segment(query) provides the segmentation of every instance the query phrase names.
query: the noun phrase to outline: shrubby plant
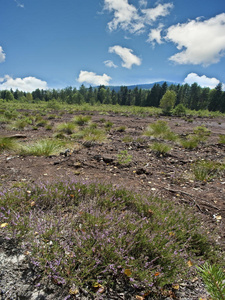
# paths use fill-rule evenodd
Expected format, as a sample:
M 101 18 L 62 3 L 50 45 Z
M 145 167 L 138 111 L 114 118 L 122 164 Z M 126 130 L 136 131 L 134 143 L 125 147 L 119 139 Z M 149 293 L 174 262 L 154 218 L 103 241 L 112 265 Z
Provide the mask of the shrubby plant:
M 210 294 L 212 300 L 225 300 L 225 274 L 221 267 L 217 265 L 210 265 L 207 261 L 205 264 L 199 267 L 197 267 L 199 275 L 201 276 L 205 284 L 207 290 Z
M 179 117 L 187 115 L 186 114 L 186 109 L 184 105 L 180 103 L 181 104 L 179 104 L 174 108 L 173 113 L 175 116 L 179 116 Z
M 9 192 L 2 192 L 0 200 L 0 211 L 1 219 L 5 221 L 1 226 L 1 234 L 8 239 L 14 239 L 22 245 L 31 263 L 37 266 L 41 272 L 42 280 L 49 278 L 59 285 L 69 288 L 74 284 L 78 287 L 84 287 L 93 292 L 93 284 L 99 283 L 105 287 L 112 287 L 118 280 L 139 290 L 146 291 L 153 286 L 160 286 L 184 279 L 189 276 L 188 261 L 197 262 L 202 259 L 216 262 L 219 258 L 215 249 L 211 246 L 213 242 L 213 237 L 206 233 L 198 216 L 195 215 L 190 207 L 177 206 L 170 201 L 150 196 L 147 197 L 121 188 L 107 185 L 83 182 L 64 181 L 50 184 L 38 184 L 17 188 Z
M 155 152 L 157 156 L 161 156 L 160 155 L 164 156 L 171 150 L 171 146 L 167 145 L 169 144 L 155 142 L 149 147 L 151 148 L 153 152 Z

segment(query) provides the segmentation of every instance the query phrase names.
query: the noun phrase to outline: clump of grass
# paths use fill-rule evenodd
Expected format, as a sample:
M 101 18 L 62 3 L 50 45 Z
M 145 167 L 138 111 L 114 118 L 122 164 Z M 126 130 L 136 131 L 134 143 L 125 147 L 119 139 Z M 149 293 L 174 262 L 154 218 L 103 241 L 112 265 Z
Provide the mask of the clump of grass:
M 126 127 L 127 126 L 123 125 L 117 128 L 116 129 L 117 132 L 125 132 L 126 131 Z
M 129 165 L 131 163 L 132 159 L 132 155 L 129 155 L 127 150 L 121 150 L 117 156 L 118 163 L 121 165 Z
M 163 137 L 166 132 L 170 131 L 170 129 L 166 121 L 163 121 L 159 120 L 154 123 L 150 124 L 147 128 L 147 129 L 144 134 L 147 136 L 162 137 Z
M 79 139 L 83 139 L 85 141 L 89 141 L 104 142 L 106 140 L 106 136 L 104 131 L 100 129 L 97 128 L 87 127 L 83 129 L 72 135 L 73 138 Z
M 77 115 L 79 116 L 74 117 L 72 122 L 80 126 L 83 126 L 88 123 L 91 119 L 91 117 L 89 116 Z
M 6 110 L 4 113 L 5 118 L 9 119 L 10 120 L 15 120 L 18 116 L 19 115 L 17 111 L 13 110 Z
M 69 123 L 63 122 L 65 123 L 58 124 L 56 128 L 56 131 L 70 135 L 73 133 L 75 128 L 76 128 L 76 124 L 75 124 L 71 122 L 67 122 Z
M 198 126 L 193 129 L 193 133 L 197 136 L 198 140 L 202 142 L 206 141 L 208 137 L 209 136 L 211 135 L 211 131 L 207 128 L 204 126 Z
M 24 246 L 24 250 L 29 251 L 29 258 L 31 263 L 39 267 L 42 279 L 51 278 L 56 284 L 68 287 L 75 285 L 93 291 L 94 284 L 99 283 L 106 288 L 111 287 L 119 281 L 124 282 L 126 287 L 131 286 L 139 291 L 145 292 L 154 286 L 162 286 L 188 277 L 190 270 L 187 264 L 189 260 L 198 263 L 201 259 L 214 261 L 218 260 L 216 249 L 212 247 L 213 239 L 210 235 L 206 234 L 199 216 L 195 216 L 190 207 L 181 207 L 163 199 L 137 194 L 118 187 L 91 183 L 77 183 L 73 181 L 34 185 L 3 193 L 0 199 L 0 213 L 4 222 L 0 232 L 8 239 L 15 239 Z M 190 272 L 195 272 L 193 267 Z
M 175 141 L 177 140 L 177 135 L 173 132 L 171 130 L 166 121 L 163 121 L 159 120 L 154 123 L 150 124 L 147 128 L 147 129 L 144 133 L 144 135 L 148 136 L 152 136 L 157 138 L 161 138 L 166 140 Z
M 151 148 L 153 152 L 155 152 L 157 156 L 165 156 L 171 149 L 171 148 L 168 144 L 155 142 L 149 147 Z
M 192 171 L 194 175 L 196 180 L 205 181 L 209 181 L 215 177 L 218 177 L 225 174 L 225 164 L 213 161 L 207 160 L 201 160 L 203 161 L 199 161 L 192 165 Z
M 63 143 L 58 140 L 52 139 L 44 139 L 36 141 L 36 142 L 25 145 L 22 146 L 19 152 L 20 155 L 29 156 L 31 155 L 36 156 L 47 156 L 52 155 L 58 153 L 63 146 Z
M 105 122 L 105 128 L 106 130 L 110 130 L 112 128 L 113 124 L 114 123 L 110 121 L 106 121 L 108 122 Z
M 199 140 L 197 138 L 188 136 L 188 138 L 186 139 L 180 139 L 179 142 L 181 145 L 182 146 L 186 149 L 190 149 L 191 150 L 196 148 L 199 144 Z
M 18 147 L 18 143 L 15 139 L 7 137 L 0 137 L 0 152 L 4 151 L 5 150 L 16 150 Z
M 135 141 L 134 140 L 132 136 L 126 135 L 128 136 L 124 136 L 122 139 L 123 142 L 128 143 Z
M 218 143 L 221 144 L 225 144 L 225 135 L 221 135 L 223 134 L 219 135 L 219 139 Z
M 27 117 L 24 118 L 16 120 L 12 123 L 9 126 L 10 129 L 13 130 L 24 130 L 25 128 L 26 127 L 32 124 L 32 119 Z

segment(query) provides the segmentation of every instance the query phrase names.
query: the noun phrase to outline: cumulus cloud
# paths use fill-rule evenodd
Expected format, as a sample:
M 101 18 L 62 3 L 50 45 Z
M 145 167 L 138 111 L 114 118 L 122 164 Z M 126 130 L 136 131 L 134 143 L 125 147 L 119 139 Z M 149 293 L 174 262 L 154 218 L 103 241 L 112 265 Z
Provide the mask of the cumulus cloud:
M 109 60 L 105 60 L 107 61 L 104 61 L 105 66 L 112 68 L 116 68 L 119 67 L 112 62 L 114 61 Z
M 0 47 L 0 63 L 4 62 L 5 60 L 6 55 L 5 54 L 1 46 Z
M 157 41 L 158 44 L 162 44 L 163 42 L 161 35 L 162 29 L 163 29 L 163 25 L 161 24 L 160 23 L 159 27 L 151 30 L 148 36 L 147 42 L 148 42 L 152 43 L 153 47 Z
M 77 81 L 81 83 L 85 83 L 83 82 L 93 85 L 108 85 L 110 80 L 111 80 L 111 77 L 105 74 L 101 75 L 97 75 L 97 74 L 93 72 L 83 71 L 81 70 L 78 78 Z
M 114 53 L 118 55 L 119 55 L 123 62 L 122 61 L 122 66 L 126 68 L 131 69 L 133 65 L 141 65 L 141 59 L 132 53 L 133 51 L 133 50 L 128 48 L 122 47 L 118 45 L 116 45 L 114 46 L 109 48 L 109 53 Z
M 137 8 L 133 5 L 128 3 L 128 0 L 104 0 L 104 9 L 109 11 L 113 13 L 113 19 L 108 24 L 109 30 L 111 31 L 115 30 L 119 28 L 128 31 L 132 33 L 140 33 L 144 31 L 147 24 L 151 24 L 156 21 L 159 17 L 163 17 L 169 14 L 171 9 L 173 7 L 173 3 L 159 4 L 154 8 L 143 8 L 147 6 L 147 0 L 139 0 L 140 9 Z
M 113 20 L 108 23 L 109 30 L 111 31 L 116 30 L 120 26 L 123 30 L 127 30 L 134 33 L 139 31 L 143 29 L 144 25 L 140 16 L 139 16 L 137 8 L 135 6 L 128 3 L 128 0 L 104 0 L 104 6 L 105 10 L 109 10 L 107 11 L 113 12 L 114 16 Z
M 173 7 L 173 4 L 171 3 L 168 3 L 164 4 L 159 4 L 154 8 L 142 9 L 142 12 L 145 16 L 145 22 L 151 24 L 151 23 L 156 21 L 159 17 L 163 17 L 167 16 L 170 12 L 170 11 Z
M 190 85 L 194 83 L 197 83 L 199 86 L 204 87 L 208 87 L 212 89 L 216 87 L 220 82 L 218 79 L 214 78 L 210 78 L 204 75 L 200 76 L 195 73 L 189 73 L 185 79 L 184 80 L 184 84 L 186 83 Z
M 8 89 L 16 90 L 16 89 L 27 92 L 31 92 L 37 89 L 37 88 L 42 89 L 46 89 L 48 88 L 47 83 L 46 81 L 43 81 L 34 77 L 17 78 L 13 79 L 11 76 L 7 75 L 5 75 L 4 78 L 0 78 L 0 90 L 6 90 L 4 89 L 10 90 Z
M 201 64 L 205 66 L 215 63 L 219 62 L 220 58 L 225 55 L 225 12 L 212 18 L 202 21 L 199 17 L 195 20 L 191 20 L 186 23 L 182 24 L 177 24 L 168 28 L 166 39 L 167 41 L 171 41 L 177 45 L 178 50 L 181 50 L 181 52 L 177 53 L 169 58 L 170 60 L 175 62 L 179 64 Z

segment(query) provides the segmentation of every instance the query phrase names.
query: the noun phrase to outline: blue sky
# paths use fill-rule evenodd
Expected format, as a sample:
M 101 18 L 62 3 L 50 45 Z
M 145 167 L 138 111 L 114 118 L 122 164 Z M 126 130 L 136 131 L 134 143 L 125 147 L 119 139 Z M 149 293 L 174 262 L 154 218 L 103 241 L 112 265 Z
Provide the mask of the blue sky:
M 82 84 L 95 86 L 100 84 L 111 85 L 128 85 L 142 83 L 149 83 L 162 80 L 180 83 L 190 83 L 196 82 L 202 86 L 214 87 L 220 82 L 225 83 L 225 0 L 175 0 L 171 1 L 133 0 L 0 0 L 0 89 L 17 89 L 27 91 L 31 91 L 37 88 L 64 88 L 68 86 L 78 87 Z

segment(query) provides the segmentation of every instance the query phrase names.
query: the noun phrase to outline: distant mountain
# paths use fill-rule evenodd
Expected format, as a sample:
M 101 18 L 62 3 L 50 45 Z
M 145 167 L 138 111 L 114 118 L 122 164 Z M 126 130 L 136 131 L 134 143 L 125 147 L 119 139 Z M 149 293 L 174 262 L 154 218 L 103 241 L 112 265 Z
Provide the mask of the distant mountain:
M 143 89 L 147 90 L 151 89 L 154 85 L 155 84 L 157 84 L 162 85 L 165 81 L 158 81 L 160 82 L 156 82 L 147 84 L 144 84 L 130 85 L 126 87 L 130 90 L 132 90 L 137 87 L 139 88 L 137 89 Z M 106 88 L 109 88 L 111 90 L 115 90 L 117 92 L 119 91 L 121 86 L 106 86 Z M 179 83 L 170 82 L 166 81 L 167 84 L 169 86 L 173 84 L 177 85 Z

